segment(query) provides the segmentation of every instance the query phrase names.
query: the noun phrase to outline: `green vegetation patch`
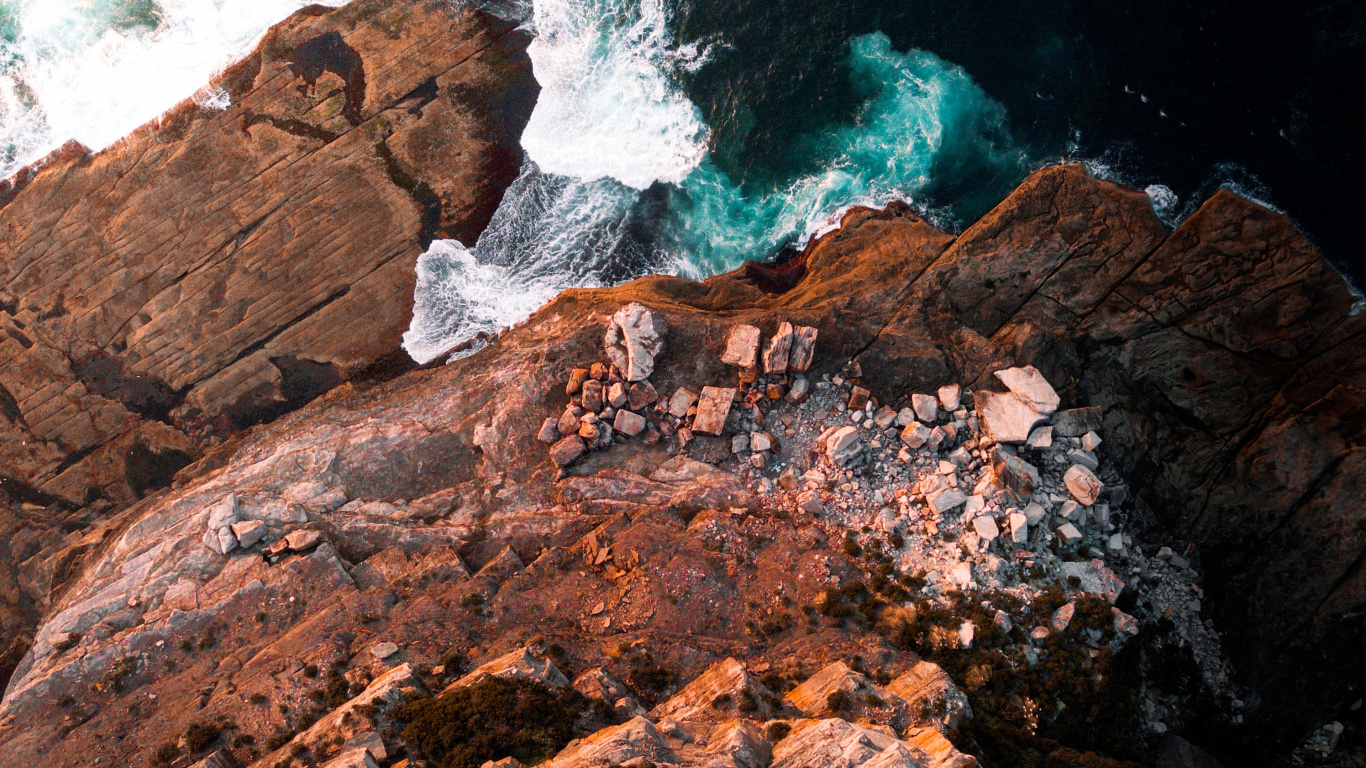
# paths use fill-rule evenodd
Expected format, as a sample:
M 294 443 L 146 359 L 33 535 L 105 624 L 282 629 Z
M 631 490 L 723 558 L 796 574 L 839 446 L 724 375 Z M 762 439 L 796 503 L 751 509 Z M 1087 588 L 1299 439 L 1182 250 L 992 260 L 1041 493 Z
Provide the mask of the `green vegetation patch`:
M 573 690 L 560 691 L 531 680 L 491 677 L 433 698 L 419 699 L 395 709 L 395 717 L 404 724 L 402 735 L 405 741 L 441 768 L 477 768 L 487 761 L 511 757 L 530 765 L 544 761 L 560 751 L 574 736 L 574 725 L 589 706 L 587 700 Z

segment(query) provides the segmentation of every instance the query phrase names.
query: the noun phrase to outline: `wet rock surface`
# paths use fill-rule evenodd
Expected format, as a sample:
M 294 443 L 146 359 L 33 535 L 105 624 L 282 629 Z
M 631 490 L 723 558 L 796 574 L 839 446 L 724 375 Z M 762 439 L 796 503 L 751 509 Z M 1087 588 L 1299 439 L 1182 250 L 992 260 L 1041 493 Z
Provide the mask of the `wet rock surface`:
M 1143 197 L 1069 167 L 1040 171 L 984 220 L 954 239 L 900 207 L 855 211 L 802 255 L 803 278 L 784 294 L 765 293 L 738 273 L 699 283 L 660 276 L 609 289 L 568 292 L 473 356 L 368 388 L 347 387 L 220 446 L 178 473 L 174 487 L 108 510 L 63 562 L 38 561 L 53 580 L 26 585 L 10 610 L 41 621 L 0 705 L 0 741 L 24 761 L 54 765 L 138 764 L 164 745 L 186 764 L 221 748 L 267 767 L 287 755 L 319 765 L 345 759 L 417 766 L 395 708 L 499 673 L 601 701 L 553 756 L 555 765 L 671 763 L 689 765 L 966 765 L 1019 752 L 1036 761 L 1144 760 L 1173 730 L 1191 740 L 1296 742 L 1359 696 L 1360 509 L 1361 316 L 1350 314 L 1356 297 L 1283 218 L 1223 192 L 1168 235 Z M 646 378 L 615 381 L 603 331 L 632 303 L 662 320 L 668 335 Z M 1007 395 L 1034 414 L 1008 437 L 988 429 L 982 401 Z M 17 519 L 64 506 L 39 499 L 11 504 Z M 215 738 L 191 755 L 189 728 L 217 724 Z M 622 412 L 646 420 L 634 437 L 615 427 Z M 386 705 L 350 704 L 379 684 Z

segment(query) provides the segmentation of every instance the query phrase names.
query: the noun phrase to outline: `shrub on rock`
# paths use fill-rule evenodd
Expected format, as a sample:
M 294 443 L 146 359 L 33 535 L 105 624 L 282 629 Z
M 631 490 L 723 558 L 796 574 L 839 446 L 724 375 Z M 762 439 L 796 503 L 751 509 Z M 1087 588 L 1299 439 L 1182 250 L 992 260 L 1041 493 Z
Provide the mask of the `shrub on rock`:
M 572 739 L 574 724 L 588 705 L 584 697 L 573 689 L 557 690 L 529 679 L 487 677 L 474 684 L 454 689 L 438 697 L 415 700 L 395 710 L 396 719 L 405 724 L 402 734 L 405 741 L 441 768 L 478 768 L 487 761 L 511 757 L 532 765 L 552 757 Z

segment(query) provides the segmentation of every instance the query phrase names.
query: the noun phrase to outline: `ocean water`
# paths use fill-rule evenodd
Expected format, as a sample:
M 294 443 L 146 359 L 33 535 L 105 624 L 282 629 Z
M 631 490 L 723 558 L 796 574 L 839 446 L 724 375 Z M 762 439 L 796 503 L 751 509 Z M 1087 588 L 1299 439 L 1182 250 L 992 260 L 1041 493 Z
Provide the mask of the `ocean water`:
M 905 200 L 934 215 L 927 192 L 941 168 L 952 166 L 961 174 L 1019 181 L 1032 162 L 1008 134 L 1005 111 L 963 69 L 925 50 L 896 50 L 887 35 L 877 32 L 855 36 L 840 46 L 853 110 L 783 138 L 782 160 L 765 175 L 747 180 L 717 157 L 726 150 L 688 90 L 728 43 L 718 34 L 680 38 L 678 8 L 663 0 L 538 0 L 527 23 L 538 35 L 528 50 L 542 93 L 521 140 L 527 162 L 496 216 L 477 244 L 439 241 L 419 260 L 414 320 L 404 342 L 409 354 L 423 362 L 470 338 L 516 323 L 561 289 L 612 283 L 656 271 L 700 279 L 802 243 L 828 226 L 847 206 Z
M 207 103 L 223 105 L 223 94 L 200 93 L 210 77 L 248 51 L 269 27 L 314 0 L 0 0 L 0 179 L 73 139 L 94 150 L 103 149 L 184 99 L 198 95 Z M 317 0 L 318 4 L 338 6 L 345 0 Z
M 1297 4 L 1172 0 L 1011 0 L 535 0 L 524 21 L 538 36 L 530 52 L 543 94 L 523 138 L 526 166 L 494 223 L 475 244 L 437 243 L 419 265 L 420 284 L 407 349 L 421 361 L 475 335 L 493 332 L 525 317 L 560 287 L 610 284 L 655 271 L 700 278 L 789 251 L 828 227 L 848 205 L 904 200 L 948 231 L 961 230 L 995 205 L 1035 168 L 1062 161 L 1084 161 L 1094 174 L 1147 190 L 1157 214 L 1173 228 L 1221 186 L 1289 214 L 1349 277 L 1366 273 L 1363 218 L 1347 213 L 1364 197 L 1357 188 L 1366 168 L 1352 105 L 1366 102 L 1366 4 L 1329 0 Z
M 414 317 L 404 347 L 421 362 L 519 321 L 566 287 L 613 284 L 655 271 L 700 278 L 791 251 L 830 226 L 849 205 L 905 200 L 946 230 L 959 231 L 990 209 L 1033 169 L 1065 160 L 1084 161 L 1093 173 L 1147 190 L 1158 215 L 1173 227 L 1223 185 L 1288 213 L 1349 276 L 1366 274 L 1366 218 L 1356 215 L 1366 160 L 1354 107 L 1366 100 L 1366 4 L 1337 0 L 1290 4 L 1173 0 L 670 0 L 451 0 L 478 5 L 524 24 L 537 35 L 529 51 L 542 94 L 522 138 L 524 168 L 478 242 L 437 241 L 419 261 Z M 305 4 L 307 0 L 0 0 L 0 174 L 6 175 L 71 138 L 101 149 L 187 96 L 222 107 L 225 96 L 200 90 L 213 73 L 247 51 L 269 26 Z

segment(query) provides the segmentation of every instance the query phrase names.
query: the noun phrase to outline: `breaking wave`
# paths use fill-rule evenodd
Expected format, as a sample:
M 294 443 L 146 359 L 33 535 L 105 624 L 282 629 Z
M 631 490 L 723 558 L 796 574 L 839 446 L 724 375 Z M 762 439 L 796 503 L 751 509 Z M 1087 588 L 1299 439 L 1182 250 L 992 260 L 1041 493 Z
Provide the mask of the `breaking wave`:
M 853 38 L 848 51 L 851 85 L 862 104 L 850 121 L 796 139 L 787 150 L 799 170 L 759 187 L 738 184 L 709 157 L 709 131 L 698 108 L 688 100 L 680 83 L 684 74 L 706 65 L 706 50 L 672 39 L 667 6 L 660 0 L 536 0 L 530 24 L 537 35 L 529 50 L 541 93 L 522 140 L 526 163 L 489 227 L 470 249 L 451 240 L 435 243 L 422 261 L 415 313 L 404 348 L 422 363 L 476 335 L 493 331 L 524 318 L 560 289 L 615 283 L 655 271 L 700 279 L 732 269 L 747 260 L 767 258 L 784 245 L 799 245 L 824 230 L 853 203 L 880 206 L 896 199 L 923 205 L 922 193 L 944 169 L 987 166 L 1018 172 L 1028 163 L 1005 131 L 1005 112 L 960 68 L 925 51 L 898 52 L 880 32 Z
M 0 0 L 0 179 L 73 139 L 93 150 L 103 149 L 187 98 L 195 96 L 212 76 L 250 50 L 269 27 L 310 3 L 341 6 L 346 0 Z M 223 107 L 223 94 L 200 94 L 208 105 Z

